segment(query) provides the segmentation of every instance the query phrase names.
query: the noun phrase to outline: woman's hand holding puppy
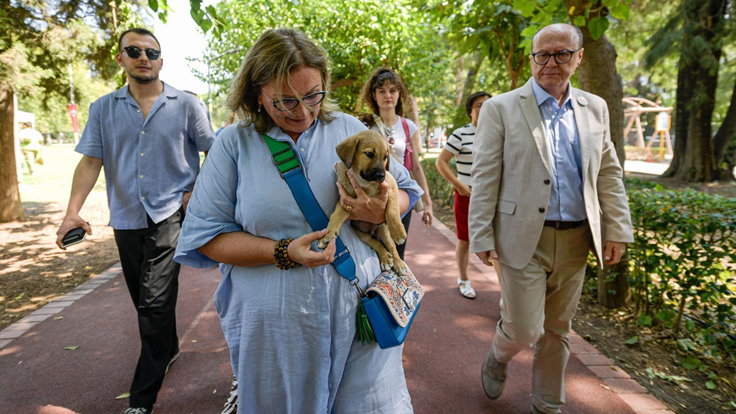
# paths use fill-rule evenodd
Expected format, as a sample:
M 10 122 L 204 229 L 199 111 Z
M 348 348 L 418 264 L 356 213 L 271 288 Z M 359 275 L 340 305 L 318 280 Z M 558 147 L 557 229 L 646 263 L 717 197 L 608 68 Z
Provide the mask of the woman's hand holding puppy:
M 336 250 L 335 239 L 331 240 L 327 246 L 323 251 L 315 251 L 311 249 L 311 244 L 326 235 L 327 229 L 315 232 L 308 233 L 292 241 L 288 246 L 288 256 L 293 261 L 309 268 L 316 268 L 316 267 L 333 263 Z
M 351 172 L 346 173 L 358 197 L 354 198 L 348 194 L 340 183 L 337 184 L 340 197 L 340 201 L 344 209 L 350 212 L 349 220 L 359 220 L 381 225 L 385 220 L 385 211 L 388 199 L 388 183 L 384 181 L 380 185 L 380 193 L 375 197 L 369 197 L 360 186 Z

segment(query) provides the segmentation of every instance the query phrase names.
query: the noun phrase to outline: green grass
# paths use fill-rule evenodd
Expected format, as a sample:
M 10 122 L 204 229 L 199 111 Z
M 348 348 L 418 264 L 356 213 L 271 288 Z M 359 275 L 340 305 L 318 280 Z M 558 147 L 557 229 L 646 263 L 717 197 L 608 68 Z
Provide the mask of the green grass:
M 66 203 L 69 199 L 74 171 L 82 155 L 74 151 L 74 146 L 48 146 L 43 148 L 43 155 L 44 165 L 36 165 L 35 175 L 31 176 L 27 174 L 27 166 L 23 165 L 23 173 L 19 185 L 22 199 L 24 203 Z M 91 193 L 104 192 L 105 188 L 104 174 L 101 174 Z

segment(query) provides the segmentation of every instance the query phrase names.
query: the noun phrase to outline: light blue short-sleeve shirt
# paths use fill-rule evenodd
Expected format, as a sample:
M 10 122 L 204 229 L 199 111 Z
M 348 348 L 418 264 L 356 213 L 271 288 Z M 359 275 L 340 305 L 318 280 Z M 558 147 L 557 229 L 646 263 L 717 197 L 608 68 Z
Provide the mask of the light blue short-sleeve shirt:
M 110 216 L 110 226 L 118 230 L 148 228 L 147 215 L 156 223 L 169 217 L 182 206 L 182 194 L 191 191 L 199 170 L 199 151 L 208 151 L 214 142 L 214 136 L 205 105 L 193 95 L 178 90 L 164 83 L 164 88 L 144 120 L 140 106 L 130 94 L 127 86 L 102 97 L 90 105 L 89 119 L 76 150 L 83 155 L 102 159 L 105 174 Z

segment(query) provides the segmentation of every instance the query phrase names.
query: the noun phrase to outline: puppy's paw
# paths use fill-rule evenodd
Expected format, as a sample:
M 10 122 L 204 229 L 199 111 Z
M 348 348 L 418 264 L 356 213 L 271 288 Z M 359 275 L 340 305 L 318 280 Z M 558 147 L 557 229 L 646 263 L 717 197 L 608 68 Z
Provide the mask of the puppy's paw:
M 318 247 L 321 249 L 326 249 L 330 241 L 338 236 L 337 232 L 333 232 L 329 231 L 323 238 L 318 241 Z
M 389 252 L 385 250 L 381 252 L 377 252 L 382 271 L 388 271 L 392 269 L 394 265 L 393 255 Z
M 406 275 L 409 269 L 407 265 L 399 258 L 395 258 L 397 259 L 394 259 L 392 268 L 395 273 L 400 276 L 402 276 Z
M 398 225 L 388 224 L 387 222 L 387 227 L 392 238 L 397 245 L 401 245 L 406 241 L 407 235 L 406 231 L 399 220 Z

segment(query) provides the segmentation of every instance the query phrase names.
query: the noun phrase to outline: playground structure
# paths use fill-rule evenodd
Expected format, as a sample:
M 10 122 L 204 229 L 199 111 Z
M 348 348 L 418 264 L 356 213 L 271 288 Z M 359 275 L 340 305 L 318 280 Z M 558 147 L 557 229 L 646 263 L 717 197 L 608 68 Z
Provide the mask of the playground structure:
M 671 124 L 671 117 L 672 107 L 663 107 L 656 103 L 646 99 L 637 97 L 626 97 L 621 100 L 628 106 L 624 112 L 626 123 L 623 135 L 625 141 L 634 124 L 636 126 L 637 140 L 635 147 L 647 149 L 647 161 L 653 161 L 651 150 L 657 134 L 659 137 L 659 160 L 664 160 L 665 148 L 668 155 L 672 156 L 672 144 L 669 132 Z M 644 132 L 641 123 L 641 114 L 651 112 L 657 112 L 654 132 L 647 143 L 645 143 Z

